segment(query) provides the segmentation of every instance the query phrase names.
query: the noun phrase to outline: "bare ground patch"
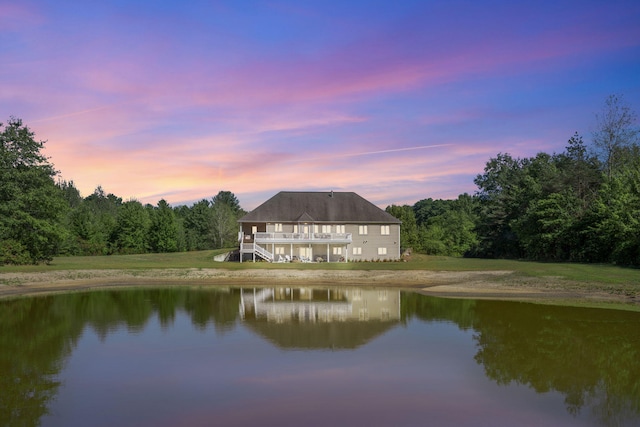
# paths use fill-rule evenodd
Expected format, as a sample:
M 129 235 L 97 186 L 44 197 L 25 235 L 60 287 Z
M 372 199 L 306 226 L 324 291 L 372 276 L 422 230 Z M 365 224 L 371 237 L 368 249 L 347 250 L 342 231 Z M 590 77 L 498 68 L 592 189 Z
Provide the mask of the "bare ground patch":
M 512 271 L 438 271 L 416 270 L 401 271 L 383 270 L 359 270 L 337 271 L 333 270 L 273 269 L 230 270 L 217 268 L 205 269 L 185 269 L 111 270 L 78 270 L 29 273 L 0 273 L 0 298 L 23 295 L 122 286 L 187 285 L 209 286 L 224 285 L 262 285 L 266 286 L 291 285 L 374 286 L 413 288 L 425 294 L 444 297 L 530 300 L 595 301 L 638 304 L 637 296 L 599 289 L 552 277 L 538 278 L 515 277 Z

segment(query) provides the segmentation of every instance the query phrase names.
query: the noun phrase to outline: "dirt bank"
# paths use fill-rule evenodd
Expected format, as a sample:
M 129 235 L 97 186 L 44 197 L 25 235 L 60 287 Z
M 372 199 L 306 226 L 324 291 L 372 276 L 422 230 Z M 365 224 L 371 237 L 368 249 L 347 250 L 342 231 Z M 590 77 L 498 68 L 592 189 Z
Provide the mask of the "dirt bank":
M 407 271 L 372 271 L 356 270 L 352 271 L 271 269 L 234 270 L 218 269 L 153 269 L 149 270 L 81 270 L 34 273 L 0 273 L 0 298 L 24 295 L 123 286 L 183 285 L 200 286 L 235 285 L 265 285 L 269 286 L 288 285 L 377 286 L 411 288 L 430 295 L 448 297 L 528 300 L 566 300 L 578 302 L 602 302 L 638 304 L 635 297 L 598 290 L 552 278 L 534 279 L 517 278 L 509 271 L 458 272 L 413 270 Z

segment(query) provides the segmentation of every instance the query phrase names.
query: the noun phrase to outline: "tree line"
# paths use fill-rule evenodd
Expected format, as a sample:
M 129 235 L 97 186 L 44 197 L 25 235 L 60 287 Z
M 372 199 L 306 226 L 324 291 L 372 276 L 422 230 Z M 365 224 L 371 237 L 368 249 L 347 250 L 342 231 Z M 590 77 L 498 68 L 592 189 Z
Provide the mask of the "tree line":
M 587 144 L 577 132 L 569 139 L 563 152 L 550 154 L 542 152 L 530 158 L 514 158 L 508 153 L 499 153 L 487 162 L 483 172 L 473 180 L 479 189 L 473 195 L 463 194 L 452 200 L 423 199 L 412 205 L 390 205 L 385 210 L 402 221 L 401 242 L 404 249 L 435 255 L 529 259 L 534 260 L 613 263 L 640 266 L 640 148 L 635 114 L 621 97 L 613 95 L 606 99 L 602 113 L 597 115 L 591 144 Z M 57 255 L 95 255 L 202 250 L 236 246 L 237 218 L 246 214 L 233 192 L 221 191 L 209 200 L 204 199 L 190 206 L 171 207 L 164 199 L 154 206 L 134 200 L 127 201 L 98 187 L 93 194 L 83 198 L 72 181 L 54 181 L 58 173 L 41 152 L 44 142 L 36 142 L 35 135 L 19 119 L 11 118 L 6 125 L 0 124 L 0 265 L 47 262 Z
M 156 253 L 213 249 L 234 246 L 237 239 L 237 219 L 246 213 L 241 207 L 236 196 L 231 191 L 220 191 L 210 200 L 204 199 L 190 206 L 183 205 L 173 208 L 163 198 L 154 206 L 150 204 L 144 205 L 136 200 L 125 201 L 111 193 L 106 194 L 100 186 L 88 197 L 82 198 L 72 182 L 62 182 L 57 184 L 67 203 L 68 208 L 62 218 L 64 232 L 58 253 L 65 255 L 94 255 Z
M 596 116 L 596 126 L 591 145 L 587 145 L 577 132 L 570 138 L 563 152 L 551 154 L 541 152 L 530 158 L 515 158 L 507 153 L 501 153 L 487 162 L 483 172 L 473 180 L 478 189 L 474 195 L 462 194 L 455 200 L 421 200 L 412 206 L 388 206 L 386 211 L 402 220 L 401 241 L 404 247 L 428 254 L 555 261 L 562 261 L 640 265 L 640 148 L 635 114 L 621 97 L 613 95 L 607 98 L 602 113 Z
M 163 198 L 154 206 L 131 199 L 126 201 L 111 193 L 106 193 L 99 185 L 92 194 L 83 198 L 72 181 L 54 181 L 58 173 L 41 152 L 45 142 L 36 140 L 33 132 L 18 119 L 12 118 L 5 125 L 0 123 L 0 265 L 48 262 L 56 255 L 89 255 L 134 254 L 150 252 L 172 252 L 211 249 L 234 246 L 237 239 L 237 219 L 246 213 L 241 207 L 236 196 L 231 191 L 221 191 L 209 200 L 204 199 L 190 206 L 171 207 Z

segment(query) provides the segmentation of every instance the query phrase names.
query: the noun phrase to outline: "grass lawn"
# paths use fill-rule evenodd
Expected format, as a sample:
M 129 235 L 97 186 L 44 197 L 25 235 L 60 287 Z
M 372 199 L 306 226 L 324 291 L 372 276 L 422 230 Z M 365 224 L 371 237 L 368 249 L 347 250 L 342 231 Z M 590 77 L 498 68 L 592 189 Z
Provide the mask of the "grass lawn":
M 186 268 L 222 268 L 230 270 L 247 269 L 308 269 L 331 270 L 419 270 L 442 271 L 485 271 L 506 270 L 515 272 L 517 276 L 524 279 L 548 277 L 566 281 L 630 286 L 636 289 L 640 284 L 640 269 L 618 267 L 610 265 L 562 263 L 546 263 L 523 261 L 448 257 L 414 254 L 409 262 L 360 262 L 338 263 L 284 263 L 250 262 L 236 263 L 226 262 L 222 263 L 213 261 L 213 256 L 226 252 L 226 250 L 153 254 L 97 256 L 57 257 L 49 265 L 5 266 L 0 267 L 0 275 L 4 272 L 41 272 L 67 270 L 121 269 L 126 270 L 139 269 Z

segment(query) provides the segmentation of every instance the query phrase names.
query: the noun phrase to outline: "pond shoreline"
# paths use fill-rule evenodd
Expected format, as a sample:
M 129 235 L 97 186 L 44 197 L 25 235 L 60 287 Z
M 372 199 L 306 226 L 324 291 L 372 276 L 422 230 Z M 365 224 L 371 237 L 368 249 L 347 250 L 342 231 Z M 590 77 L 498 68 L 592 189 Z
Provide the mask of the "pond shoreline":
M 68 270 L 32 273 L 0 273 L 0 298 L 104 288 L 142 286 L 238 286 L 242 285 L 261 286 L 285 286 L 292 285 L 391 287 L 409 288 L 428 295 L 443 297 L 485 299 L 503 299 L 544 302 L 558 302 L 575 304 L 596 303 L 633 305 L 640 306 L 640 302 L 635 296 L 550 277 L 544 278 L 524 278 L 516 275 L 511 271 L 438 271 L 416 270 L 395 271 L 389 270 L 358 270 L 338 271 L 334 270 L 268 269 L 233 270 L 217 268 L 205 269 L 198 268 L 177 269 L 122 270 Z

